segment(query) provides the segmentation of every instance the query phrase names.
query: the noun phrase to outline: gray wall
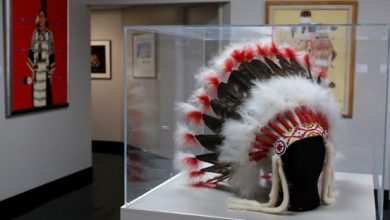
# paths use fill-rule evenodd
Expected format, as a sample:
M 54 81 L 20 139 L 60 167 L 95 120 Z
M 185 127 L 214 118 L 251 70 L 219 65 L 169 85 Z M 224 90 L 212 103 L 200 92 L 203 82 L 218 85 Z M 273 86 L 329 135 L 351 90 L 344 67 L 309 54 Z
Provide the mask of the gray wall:
M 114 9 L 112 10 L 93 10 L 91 13 L 91 40 L 111 40 L 111 62 L 112 60 L 111 71 L 112 77 L 110 80 L 96 79 L 91 79 L 91 91 L 92 95 L 91 100 L 92 128 L 92 140 L 117 141 L 123 141 L 123 74 L 124 70 L 123 57 L 123 36 L 122 13 L 122 9 Z
M 89 60 L 89 12 L 85 5 L 84 1 L 76 0 L 71 0 L 69 6 L 69 86 L 69 108 L 36 113 L 5 119 L 5 112 L 4 89 L 5 85 L 3 64 L 4 58 L 4 50 L 0 51 L 0 63 L 1 67 L 0 84 L 2 97 L 0 101 L 0 174 L 1 178 L 0 185 L 0 200 L 10 197 L 91 166 L 90 97 Z M 4 34 L 0 35 L 0 48 L 4 48 L 3 42 Z M 3 16 L 0 16 L 0 23 L 3 24 Z M 0 11 L 3 11 L 3 4 L 0 4 Z M 5 32 L 0 25 L 1 33 Z

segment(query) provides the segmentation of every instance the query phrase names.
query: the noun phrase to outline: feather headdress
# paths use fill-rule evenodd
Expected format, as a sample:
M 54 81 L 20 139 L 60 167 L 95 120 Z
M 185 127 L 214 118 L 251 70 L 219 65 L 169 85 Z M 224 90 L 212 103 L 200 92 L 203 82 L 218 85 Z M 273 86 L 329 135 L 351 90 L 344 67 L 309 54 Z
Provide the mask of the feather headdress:
M 301 149 L 305 152 L 309 152 L 309 157 L 319 161 L 313 178 L 317 181 L 321 171 L 323 180 L 321 198 L 324 203 L 329 204 L 334 201 L 334 180 L 332 136 L 334 132 L 333 125 L 338 115 L 338 107 L 330 92 L 319 84 L 316 75 L 312 71 L 308 54 L 299 54 L 289 47 L 276 45 L 273 41 L 265 45 L 260 42 L 236 44 L 229 47 L 212 61 L 209 68 L 201 70 L 196 77 L 199 87 L 187 103 L 178 104 L 187 122 L 181 122 L 175 134 L 177 153 L 176 164 L 188 173 L 190 181 L 194 186 L 214 186 L 224 181 L 241 197 L 228 200 L 228 206 L 233 209 L 242 209 L 273 213 L 278 213 L 287 209 L 294 210 L 291 205 L 299 195 L 294 195 L 289 183 L 295 181 L 288 168 L 294 166 L 293 149 L 299 149 L 302 140 L 311 140 L 302 145 L 316 145 Z M 272 182 L 269 202 L 265 204 L 246 199 L 256 195 L 261 176 Z M 195 145 L 202 146 L 210 152 L 202 155 L 182 155 Z M 197 134 L 190 130 L 205 124 L 213 134 Z M 207 179 L 204 174 L 209 172 L 214 173 L 213 178 Z M 210 165 L 205 167 L 199 166 L 200 160 Z M 283 199 L 278 198 L 282 193 Z

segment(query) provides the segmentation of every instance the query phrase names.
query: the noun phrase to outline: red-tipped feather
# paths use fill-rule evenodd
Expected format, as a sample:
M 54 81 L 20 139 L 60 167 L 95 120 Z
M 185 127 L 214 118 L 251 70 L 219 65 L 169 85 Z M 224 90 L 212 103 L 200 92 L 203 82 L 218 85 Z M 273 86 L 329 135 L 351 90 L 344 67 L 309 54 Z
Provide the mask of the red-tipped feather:
M 317 123 L 317 119 L 315 115 L 315 114 L 312 109 L 308 108 L 306 108 L 306 110 L 310 117 L 313 123 Z
M 273 55 L 282 55 L 280 51 L 275 42 L 272 42 L 272 44 L 270 50 Z
M 268 155 L 267 154 L 266 152 L 262 152 L 258 151 L 259 152 L 253 152 L 249 153 L 249 160 L 252 161 L 256 161 L 260 160 Z
M 298 108 L 297 109 L 296 107 L 295 112 L 299 119 L 301 123 L 301 124 L 305 124 L 307 123 L 306 119 L 303 115 L 302 111 Z
M 286 114 L 288 118 L 293 125 L 294 126 L 298 126 L 297 120 L 296 122 L 294 115 L 293 117 L 293 115 L 291 111 L 288 111 Z
M 198 101 L 202 104 L 204 111 L 206 112 L 210 111 L 211 107 L 210 100 L 210 95 L 209 97 L 206 93 L 202 93 L 197 96 Z
M 256 45 L 258 55 L 261 56 L 263 56 L 264 57 L 268 55 L 268 49 L 265 47 L 260 46 L 262 45 Z
M 215 179 L 211 179 L 206 182 L 207 185 L 211 187 L 215 187 L 217 183 L 218 184 L 220 182 L 221 182 L 228 178 L 228 176 L 224 176 L 226 177 Z
M 249 61 L 253 59 L 255 55 L 254 54 L 253 50 L 250 48 L 246 48 L 244 51 L 244 57 L 245 61 Z
M 280 114 L 275 118 L 286 128 L 284 129 L 291 130 L 291 126 L 290 126 L 285 118 Z
M 192 170 L 196 170 L 198 169 L 200 165 L 200 161 L 196 158 L 193 156 L 189 156 L 183 159 L 183 164 Z
M 186 119 L 192 123 L 196 126 L 200 126 L 202 123 L 202 112 L 198 110 L 192 110 L 194 111 L 187 112 L 186 115 Z
M 196 178 L 204 175 L 205 173 L 206 172 L 199 170 L 201 171 L 194 171 L 190 172 L 189 176 L 191 177 L 189 178 Z
M 266 174 L 261 176 L 260 177 L 260 178 L 269 180 L 272 179 L 272 175 L 270 174 Z
M 259 144 L 255 144 L 254 147 L 255 148 L 263 151 L 267 151 L 271 149 L 273 147 L 271 146 L 267 146 Z
M 295 51 L 291 48 L 285 48 L 284 53 L 285 51 L 285 55 L 291 60 L 292 60 L 296 61 L 297 55 Z
M 259 136 L 256 135 L 255 139 L 257 140 L 255 141 L 258 141 L 266 145 L 268 145 L 272 146 L 274 142 L 266 138 Z
M 319 116 L 316 112 L 312 111 L 312 119 L 313 117 L 316 123 L 320 123 L 320 121 Z
M 211 74 L 207 77 L 207 81 L 209 81 L 206 83 L 210 86 L 215 90 L 217 90 L 219 85 L 221 81 L 219 77 L 217 77 L 219 76 L 215 74 Z
M 268 124 L 269 128 L 270 127 L 274 130 L 280 135 L 283 135 L 284 133 L 283 129 L 281 129 L 281 127 L 277 125 L 274 121 L 270 121 Z
M 302 110 L 303 115 L 305 118 L 307 123 L 310 123 L 314 122 L 314 119 L 312 119 L 309 112 L 307 108 L 303 107 L 301 107 L 301 112 Z
M 196 182 L 195 182 L 191 184 L 193 187 L 203 187 L 208 185 L 204 182 L 200 181 Z
M 320 123 L 322 127 L 326 130 L 329 130 L 329 125 L 326 117 L 322 114 L 319 115 L 320 121 Z
M 309 69 L 311 68 L 310 64 L 311 66 L 310 62 L 310 58 L 309 53 L 306 53 L 304 56 L 304 60 L 308 70 Z
M 280 137 L 279 136 L 270 131 L 264 127 L 263 126 L 260 130 L 260 132 L 274 140 L 276 140 Z
M 242 50 L 236 49 L 232 52 L 231 57 L 238 63 L 240 63 L 244 61 L 245 57 L 245 52 Z
M 195 135 L 194 134 L 190 132 L 186 132 L 185 134 L 184 132 L 184 136 L 183 138 L 185 143 L 190 146 L 192 145 L 196 145 L 198 143 L 196 137 L 195 139 Z
M 229 73 L 233 70 L 234 64 L 233 60 L 231 59 L 227 59 L 227 61 L 226 59 L 224 63 L 224 67 L 223 69 L 225 73 Z

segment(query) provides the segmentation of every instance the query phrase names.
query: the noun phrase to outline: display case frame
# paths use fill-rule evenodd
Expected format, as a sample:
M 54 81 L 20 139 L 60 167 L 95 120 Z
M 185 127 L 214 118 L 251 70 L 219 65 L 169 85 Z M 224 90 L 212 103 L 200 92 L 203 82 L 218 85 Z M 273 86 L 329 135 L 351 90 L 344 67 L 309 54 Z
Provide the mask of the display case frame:
M 136 219 L 128 216 L 144 216 L 133 213 L 143 213 L 151 219 L 151 216 L 167 216 L 167 218 L 187 219 L 200 219 L 204 218 L 217 219 L 230 219 L 238 217 L 213 215 L 207 216 L 200 213 L 184 213 L 190 217 L 183 217 L 179 210 L 155 209 L 148 207 L 145 201 L 167 187 L 179 178 L 171 165 L 174 150 L 173 143 L 173 130 L 178 116 L 174 113 L 175 102 L 188 100 L 194 87 L 192 79 L 195 73 L 202 68 L 224 47 L 232 42 L 251 40 L 262 37 L 275 39 L 275 30 L 284 30 L 303 27 L 299 25 L 281 26 L 279 25 L 263 26 L 128 26 L 124 28 L 125 60 L 124 125 L 125 159 L 125 204 L 122 208 L 122 219 Z M 350 118 L 340 118 L 339 128 L 341 129 L 339 142 L 341 147 L 337 149 L 336 171 L 343 173 L 355 173 L 368 175 L 372 189 L 370 201 L 378 204 L 376 215 L 378 219 L 383 219 L 383 198 L 384 190 L 388 183 L 384 172 L 386 164 L 386 151 L 388 131 L 387 127 L 388 102 L 389 28 L 388 24 L 359 24 L 355 25 L 311 25 L 319 29 L 336 28 L 342 31 L 355 31 L 356 54 L 345 54 L 356 59 L 354 86 L 354 115 Z M 141 33 L 153 33 L 156 37 L 156 67 L 158 71 L 154 80 L 133 78 L 132 72 L 132 35 Z M 201 149 L 194 149 L 194 153 L 202 153 Z M 262 216 L 268 214 L 254 213 L 254 215 Z M 207 133 L 207 129 L 203 128 L 199 131 Z M 192 187 L 183 183 L 181 187 Z M 364 106 L 375 106 L 375 108 L 365 108 Z M 367 161 L 367 166 L 363 165 L 362 161 Z M 374 188 L 378 194 L 374 197 Z M 134 199 L 144 193 L 146 195 Z M 196 195 L 196 188 L 192 192 Z M 321 215 L 316 216 L 321 220 Z M 372 208 L 376 204 L 370 204 Z

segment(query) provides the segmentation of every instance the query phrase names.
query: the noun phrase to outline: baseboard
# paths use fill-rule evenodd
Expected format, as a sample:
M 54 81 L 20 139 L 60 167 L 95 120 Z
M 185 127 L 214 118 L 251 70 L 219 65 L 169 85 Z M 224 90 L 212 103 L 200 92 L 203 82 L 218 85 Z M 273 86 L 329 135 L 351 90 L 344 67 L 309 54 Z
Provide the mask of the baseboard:
M 56 198 L 60 197 L 78 189 L 82 188 L 92 183 L 92 167 L 90 167 L 75 173 L 51 182 L 35 188 L 20 194 L 4 200 L 0 201 L 1 219 L 3 220 L 15 218 L 28 212 L 39 206 L 48 202 Z
M 113 141 L 109 141 L 93 140 L 92 143 L 92 151 L 94 152 L 103 153 L 107 153 L 114 154 L 123 155 L 124 151 L 124 143 L 122 142 Z

